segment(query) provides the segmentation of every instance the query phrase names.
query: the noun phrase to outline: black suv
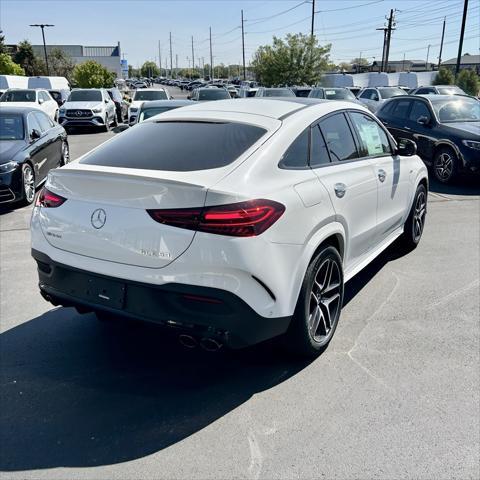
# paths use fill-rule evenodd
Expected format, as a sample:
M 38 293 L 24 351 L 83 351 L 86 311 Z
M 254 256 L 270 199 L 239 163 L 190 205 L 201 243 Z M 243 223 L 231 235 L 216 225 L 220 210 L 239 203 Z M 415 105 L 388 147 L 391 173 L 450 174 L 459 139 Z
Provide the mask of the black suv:
M 416 95 L 393 98 L 387 101 L 377 112 L 377 116 L 397 140 L 401 138 L 408 138 L 416 142 L 419 155 L 427 165 L 431 166 L 436 179 L 443 183 L 449 183 L 460 173 L 480 174 L 480 102 L 473 97 L 456 95 Z

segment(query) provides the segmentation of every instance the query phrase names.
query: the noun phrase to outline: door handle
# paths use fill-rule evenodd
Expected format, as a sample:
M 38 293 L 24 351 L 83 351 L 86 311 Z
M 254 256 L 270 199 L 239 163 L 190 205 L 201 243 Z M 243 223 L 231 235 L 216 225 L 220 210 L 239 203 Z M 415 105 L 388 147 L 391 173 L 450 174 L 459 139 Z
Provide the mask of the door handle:
M 343 198 L 346 192 L 347 188 L 345 184 L 341 183 L 336 183 L 334 186 L 335 193 L 338 198 Z
M 412 129 L 410 128 L 406 126 L 405 125 L 404 130 L 410 131 Z
M 384 182 L 386 178 L 386 174 L 385 170 L 381 169 L 379 169 L 377 173 L 379 178 L 380 182 Z

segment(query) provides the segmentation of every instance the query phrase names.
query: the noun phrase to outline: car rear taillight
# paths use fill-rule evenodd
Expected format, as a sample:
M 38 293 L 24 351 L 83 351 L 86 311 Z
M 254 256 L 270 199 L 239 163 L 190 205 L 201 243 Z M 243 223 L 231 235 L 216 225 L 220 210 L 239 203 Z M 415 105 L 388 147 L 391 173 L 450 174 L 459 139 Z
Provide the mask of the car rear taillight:
M 283 204 L 269 200 L 259 199 L 232 204 L 199 208 L 151 210 L 147 210 L 148 214 L 156 221 L 166 225 L 203 232 L 238 237 L 248 237 L 260 235 L 278 220 L 286 209 Z
M 67 199 L 59 195 L 52 192 L 44 187 L 40 192 L 37 198 L 37 200 L 35 205 L 47 208 L 54 208 L 58 207 L 64 203 Z

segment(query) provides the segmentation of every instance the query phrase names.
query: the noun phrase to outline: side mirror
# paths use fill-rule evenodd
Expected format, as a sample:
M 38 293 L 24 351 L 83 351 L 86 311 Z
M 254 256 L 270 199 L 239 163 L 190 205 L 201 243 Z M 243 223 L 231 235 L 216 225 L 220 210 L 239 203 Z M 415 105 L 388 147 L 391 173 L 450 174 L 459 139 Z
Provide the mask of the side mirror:
M 399 138 L 398 141 L 398 146 L 396 152 L 397 155 L 406 156 L 412 156 L 416 154 L 417 152 L 417 146 L 415 142 L 409 139 L 403 138 Z
M 107 100 L 106 98 L 104 101 L 105 104 L 108 104 L 109 102 L 108 98 Z
M 44 101 L 41 97 L 38 101 L 38 102 L 40 105 L 44 103 Z
M 426 116 L 421 116 L 417 119 L 417 123 L 422 125 L 426 126 L 430 124 L 430 119 Z
M 36 129 L 33 129 L 30 135 L 31 140 L 34 141 L 40 138 L 41 137 L 41 133 Z

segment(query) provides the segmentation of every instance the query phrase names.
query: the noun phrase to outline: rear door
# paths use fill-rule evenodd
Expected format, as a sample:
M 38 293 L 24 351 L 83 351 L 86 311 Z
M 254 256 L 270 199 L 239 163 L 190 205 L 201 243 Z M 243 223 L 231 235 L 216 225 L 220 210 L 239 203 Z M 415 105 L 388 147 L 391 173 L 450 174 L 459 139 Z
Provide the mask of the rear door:
M 410 196 L 410 173 L 408 165 L 402 162 L 400 156 L 394 156 L 387 134 L 383 128 L 371 115 L 361 112 L 350 111 L 349 115 L 360 145 L 360 153 L 363 159 L 371 159 L 375 172 L 377 187 L 377 225 L 375 237 L 375 244 L 381 243 L 404 223 L 406 213 Z
M 27 116 L 27 126 L 28 138 L 31 142 L 30 153 L 30 159 L 33 165 L 35 176 L 36 185 L 45 178 L 48 172 L 48 146 L 49 148 L 48 140 L 42 132 L 41 126 L 37 119 L 36 112 L 30 112 Z M 32 140 L 32 133 L 35 129 L 40 134 L 40 138 Z
M 377 183 L 371 159 L 365 159 L 359 158 L 357 147 L 351 128 L 344 113 L 339 112 L 328 116 L 319 121 L 317 127 L 319 131 L 312 131 L 312 149 L 317 149 L 318 153 L 312 152 L 312 159 L 318 158 L 319 160 L 312 160 L 314 171 L 328 192 L 336 213 L 337 220 L 344 225 L 346 232 L 345 264 L 347 269 L 354 266 L 368 250 L 374 246 L 376 223 L 377 195 Z M 326 155 L 332 160 L 327 162 Z
M 42 130 L 42 138 L 46 144 L 45 149 L 47 160 L 45 165 L 47 172 L 51 169 L 59 166 L 61 162 L 62 148 L 62 137 L 58 134 L 53 121 L 43 112 L 39 111 L 34 113 L 35 116 Z

